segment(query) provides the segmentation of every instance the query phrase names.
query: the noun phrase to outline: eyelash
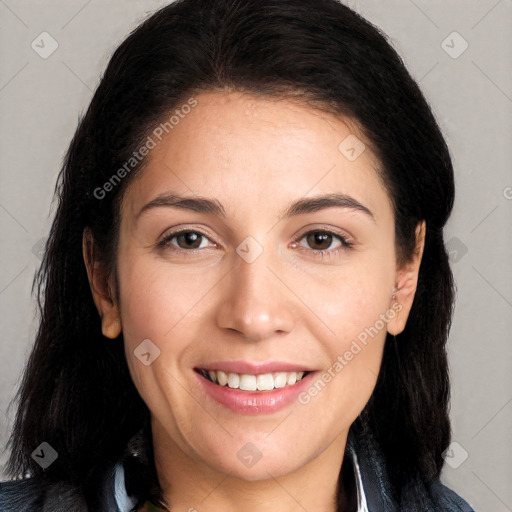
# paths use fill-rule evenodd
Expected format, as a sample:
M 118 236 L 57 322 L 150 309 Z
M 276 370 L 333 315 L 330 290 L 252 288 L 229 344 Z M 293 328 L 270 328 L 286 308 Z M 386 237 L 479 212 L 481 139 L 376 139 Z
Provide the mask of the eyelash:
M 314 234 L 323 234 L 330 235 L 334 238 L 338 239 L 341 243 L 341 246 L 333 250 L 308 249 L 304 249 L 313 253 L 313 256 L 321 259 L 337 257 L 342 252 L 350 249 L 353 247 L 353 243 L 347 240 L 347 238 L 340 234 L 330 231 L 326 229 L 314 229 L 298 236 L 292 243 L 294 245 L 296 244 L 309 235 Z
M 330 235 L 337 239 L 341 242 L 341 246 L 333 250 L 307 249 L 306 250 L 313 253 L 314 257 L 324 259 L 338 256 L 340 252 L 351 249 L 353 247 L 353 243 L 349 241 L 342 235 L 325 229 L 315 229 L 302 234 L 293 240 L 292 244 L 295 246 L 308 235 L 318 233 Z M 194 233 L 211 241 L 207 235 L 199 231 L 188 229 L 172 232 L 166 235 L 162 240 L 158 242 L 157 247 L 163 249 L 172 245 L 170 242 L 179 235 L 187 233 Z M 172 250 L 184 252 L 195 252 L 202 249 L 184 249 L 174 246 L 173 246 Z

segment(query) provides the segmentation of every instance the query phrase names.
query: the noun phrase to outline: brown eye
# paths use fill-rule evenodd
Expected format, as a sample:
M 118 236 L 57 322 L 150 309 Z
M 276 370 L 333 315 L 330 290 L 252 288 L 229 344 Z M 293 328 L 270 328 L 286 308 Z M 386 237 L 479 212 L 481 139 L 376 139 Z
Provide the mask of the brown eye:
M 333 235 L 327 232 L 315 231 L 317 232 L 312 232 L 306 235 L 306 239 L 309 245 L 312 249 L 319 250 L 324 250 L 328 249 L 331 245 L 333 241 Z
M 164 237 L 158 245 L 159 247 L 163 248 L 163 247 L 185 250 L 190 250 L 206 248 L 210 242 L 210 239 L 202 233 L 194 231 L 188 230 L 186 231 L 176 232 L 170 233 Z
M 350 250 L 353 246 L 353 243 L 340 234 L 326 230 L 312 230 L 300 236 L 294 241 L 294 245 L 306 250 L 316 257 L 323 258 L 331 258 L 341 256 L 342 252 Z
M 185 249 L 194 249 L 199 248 L 201 244 L 201 240 L 204 236 L 199 233 L 190 231 L 179 234 L 176 238 L 179 247 Z

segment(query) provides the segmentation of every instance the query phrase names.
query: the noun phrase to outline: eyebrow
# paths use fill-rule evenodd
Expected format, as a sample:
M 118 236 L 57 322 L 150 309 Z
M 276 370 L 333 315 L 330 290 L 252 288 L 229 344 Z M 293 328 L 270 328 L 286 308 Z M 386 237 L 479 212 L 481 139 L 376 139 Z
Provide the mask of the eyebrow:
M 345 194 L 334 193 L 319 196 L 303 198 L 292 203 L 279 215 L 283 218 L 287 218 L 303 214 L 312 213 L 328 208 L 336 207 L 348 209 L 361 212 L 369 216 L 374 220 L 374 216 L 371 210 L 352 197 Z M 218 200 L 200 196 L 188 197 L 181 196 L 175 193 L 165 193 L 158 196 L 143 206 L 136 216 L 137 219 L 145 212 L 151 209 L 162 207 L 173 207 L 203 213 L 213 214 L 219 217 L 226 218 L 226 213 L 224 207 Z

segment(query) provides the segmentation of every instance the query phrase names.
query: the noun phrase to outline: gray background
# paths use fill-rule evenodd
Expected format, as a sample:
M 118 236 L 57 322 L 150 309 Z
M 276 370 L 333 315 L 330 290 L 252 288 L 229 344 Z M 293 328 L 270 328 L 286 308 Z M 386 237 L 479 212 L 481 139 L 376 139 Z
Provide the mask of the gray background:
M 447 1 L 435 0 L 358 0 L 347 2 L 387 34 L 432 105 L 450 147 L 456 171 L 457 193 L 455 208 L 446 233 L 458 289 L 457 307 L 449 345 L 452 385 L 453 444 L 441 479 L 481 512 L 512 512 L 512 351 L 510 341 L 512 325 L 512 127 L 512 0 Z M 38 251 L 50 225 L 54 184 L 65 150 L 113 49 L 147 14 L 168 2 L 153 0 L 109 0 L 49 0 L 37 3 L 32 0 L 0 0 L 0 185 L 0 309 L 0 423 L 1 465 L 7 457 L 3 446 L 15 411 L 6 409 L 17 387 L 37 323 L 30 289 L 34 272 L 40 262 Z M 30 46 L 34 40 L 40 53 L 51 50 L 51 40 L 39 34 L 46 31 L 59 43 L 55 53 L 44 59 Z

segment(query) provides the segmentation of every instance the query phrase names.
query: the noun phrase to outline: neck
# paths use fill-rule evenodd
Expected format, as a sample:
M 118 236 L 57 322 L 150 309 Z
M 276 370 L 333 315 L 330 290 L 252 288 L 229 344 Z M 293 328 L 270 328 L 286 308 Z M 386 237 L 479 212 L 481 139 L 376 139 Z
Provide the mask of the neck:
M 294 471 L 286 474 L 273 474 L 266 472 L 268 477 L 250 481 L 217 471 L 200 460 L 194 459 L 186 454 L 173 441 L 157 421 L 153 419 L 152 428 L 153 444 L 155 465 L 159 482 L 166 500 L 172 511 L 203 512 L 216 512 L 220 510 L 228 512 L 268 512 L 278 510 L 282 512 L 348 512 L 353 509 L 343 491 L 344 487 L 340 475 L 346 444 L 347 432 L 342 433 L 322 452 Z M 337 490 L 339 481 L 341 488 Z

